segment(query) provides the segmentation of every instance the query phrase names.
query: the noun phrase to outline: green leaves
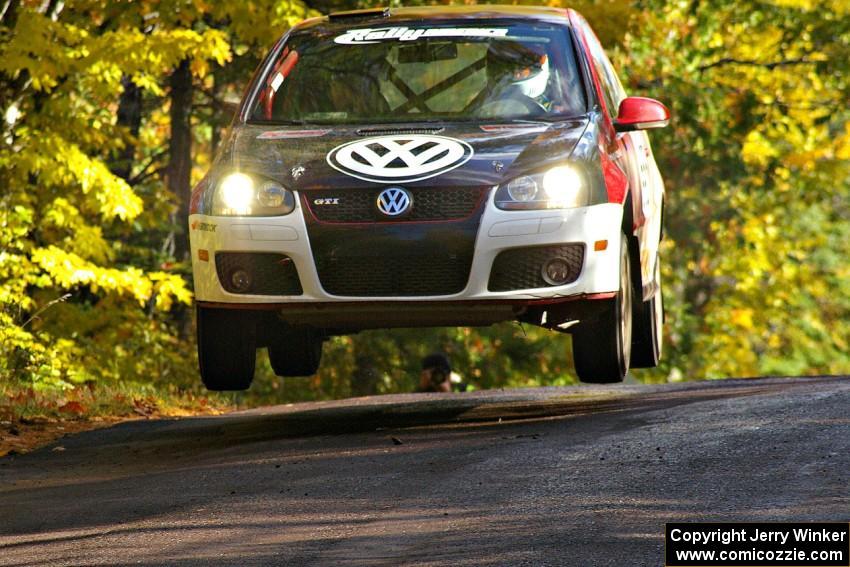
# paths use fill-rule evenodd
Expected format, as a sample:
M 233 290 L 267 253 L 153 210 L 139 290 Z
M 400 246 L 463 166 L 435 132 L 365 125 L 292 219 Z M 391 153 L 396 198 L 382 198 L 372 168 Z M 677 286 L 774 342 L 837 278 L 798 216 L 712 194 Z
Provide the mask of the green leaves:
M 0 376 L 53 385 L 96 378 L 99 374 L 82 368 L 106 368 L 100 364 L 78 364 L 91 359 L 84 345 L 92 346 L 77 319 L 65 326 L 50 324 L 58 309 L 52 300 L 67 289 L 78 300 L 61 306 L 63 312 L 86 309 L 88 304 L 104 305 L 104 298 L 113 298 L 108 316 L 115 324 L 135 310 L 155 319 L 179 304 L 190 304 L 192 295 L 182 276 L 132 264 L 141 259 L 119 258 L 119 251 L 127 249 L 113 239 L 117 225 L 137 219 L 146 207 L 142 196 L 125 180 L 111 173 L 108 161 L 113 152 L 124 149 L 128 135 L 115 125 L 113 115 L 124 75 L 129 75 L 153 96 L 163 95 L 163 79 L 179 61 L 192 58 L 199 73 L 207 72 L 209 63 L 223 64 L 231 57 L 226 34 L 216 29 L 140 29 L 136 27 L 99 25 L 72 4 L 57 14 L 42 13 L 36 5 L 21 6 L 14 29 L 3 29 L 0 49 L 0 88 L 5 95 L 3 113 L 8 116 L 10 104 L 16 119 L 7 123 L 0 141 L 0 180 L 7 189 L 0 215 L 0 315 Z M 125 5 L 126 12 L 144 7 Z M 168 340 L 166 334 L 154 340 Z M 162 143 L 162 136 L 151 141 Z
M 195 378 L 193 347 L 183 319 L 172 316 L 191 302 L 187 267 L 172 257 L 173 232 L 185 229 L 164 182 L 169 137 L 168 76 L 179 62 L 189 59 L 194 82 L 192 179 L 197 182 L 208 165 L 223 122 L 220 101 L 241 92 L 262 55 L 289 25 L 317 13 L 304 3 L 263 0 L 211 3 L 199 0 L 141 0 L 137 2 L 84 0 L 62 3 L 21 3 L 16 19 L 0 20 L 0 113 L 9 119 L 0 121 L 0 378 L 45 387 L 68 387 L 86 380 Z M 747 0 L 735 3 L 641 0 L 630 4 L 608 0 L 581 0 L 578 5 L 608 46 L 617 46 L 612 58 L 632 93 L 660 98 L 674 110 L 672 127 L 650 134 L 668 187 L 663 255 L 668 342 L 662 368 L 638 374 L 648 380 L 792 373 L 850 372 L 850 274 L 846 260 L 850 251 L 850 8 L 843 0 Z M 358 354 L 377 360 L 381 392 L 413 388 L 420 358 L 432 350 L 447 351 L 464 378 L 482 387 L 567 383 L 573 380 L 567 337 L 513 324 L 491 328 L 376 332 L 330 341 L 321 379 L 287 385 L 289 398 L 347 395 Z M 116 119 L 124 84 L 140 86 L 138 128 Z M 118 158 L 128 164 L 123 178 L 114 174 Z
M 194 346 L 185 333 L 185 307 L 191 303 L 187 266 L 172 258 L 174 233 L 184 230 L 185 219 L 175 217 L 175 200 L 164 184 L 170 131 L 168 115 L 169 76 L 178 64 L 187 59 L 198 87 L 195 136 L 197 167 L 192 175 L 199 177 L 211 159 L 215 99 L 220 92 L 240 92 L 259 58 L 287 27 L 310 13 L 301 2 L 256 1 L 212 4 L 198 0 L 141 0 L 137 2 L 80 1 L 60 3 L 21 3 L 0 18 L 0 113 L 7 120 L 0 120 L 0 379 L 43 387 L 69 387 L 82 381 L 195 377 Z M 118 118 L 124 89 L 127 84 L 141 87 L 136 119 Z M 236 48 L 242 55 L 231 79 L 220 79 Z
M 850 20 L 841 14 L 847 9 L 827 0 L 750 1 L 727 6 L 714 3 L 647 2 L 636 29 L 642 34 L 630 36 L 620 57 L 632 85 L 643 88 L 643 93 L 669 101 L 675 110 L 673 128 L 652 138 L 668 185 L 667 227 L 671 241 L 666 245 L 668 294 L 674 340 L 663 369 L 689 378 L 846 372 L 850 369 L 847 283 L 837 276 L 835 258 L 850 254 L 850 242 L 845 237 L 849 216 L 834 205 L 850 198 L 850 169 L 846 145 L 848 89 L 845 78 L 850 70 Z

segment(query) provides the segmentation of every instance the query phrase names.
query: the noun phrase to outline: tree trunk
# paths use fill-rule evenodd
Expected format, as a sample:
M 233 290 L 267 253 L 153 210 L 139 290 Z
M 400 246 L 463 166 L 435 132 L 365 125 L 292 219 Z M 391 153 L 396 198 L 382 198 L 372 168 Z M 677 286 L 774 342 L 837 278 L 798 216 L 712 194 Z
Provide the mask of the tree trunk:
M 128 128 L 133 140 L 124 147 L 114 158 L 110 168 L 114 174 L 129 181 L 136 150 L 136 142 L 140 129 L 142 117 L 142 90 L 133 82 L 129 76 L 125 75 L 122 79 L 123 91 L 120 98 L 117 113 L 117 125 Z
M 177 199 L 178 206 L 172 229 L 175 236 L 174 247 L 174 256 L 179 262 L 188 259 L 189 248 L 187 228 L 191 187 L 191 117 L 193 94 L 192 79 L 188 59 L 184 59 L 171 75 L 170 82 L 171 89 L 170 96 L 171 103 L 170 112 L 171 135 L 169 146 L 170 153 L 167 177 L 168 187 Z

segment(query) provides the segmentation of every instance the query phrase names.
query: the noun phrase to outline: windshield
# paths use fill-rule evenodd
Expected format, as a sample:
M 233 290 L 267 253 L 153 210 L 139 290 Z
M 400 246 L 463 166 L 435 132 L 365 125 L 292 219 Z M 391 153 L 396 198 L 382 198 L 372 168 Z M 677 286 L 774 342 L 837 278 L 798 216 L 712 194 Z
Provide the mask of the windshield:
M 471 25 L 463 22 L 343 30 L 311 29 L 293 33 L 259 84 L 259 90 L 250 112 L 251 122 L 331 124 L 499 119 L 551 119 L 585 112 L 585 98 L 566 27 L 543 23 Z

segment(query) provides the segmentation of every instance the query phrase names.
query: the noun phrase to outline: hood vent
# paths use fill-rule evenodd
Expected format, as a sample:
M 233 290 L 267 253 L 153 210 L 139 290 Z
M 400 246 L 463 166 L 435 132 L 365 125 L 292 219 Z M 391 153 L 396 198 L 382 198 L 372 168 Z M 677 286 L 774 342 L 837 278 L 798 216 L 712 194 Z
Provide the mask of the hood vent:
M 438 134 L 444 131 L 444 127 L 410 127 L 406 128 L 363 128 L 356 130 L 356 133 L 361 136 L 395 135 L 428 134 Z

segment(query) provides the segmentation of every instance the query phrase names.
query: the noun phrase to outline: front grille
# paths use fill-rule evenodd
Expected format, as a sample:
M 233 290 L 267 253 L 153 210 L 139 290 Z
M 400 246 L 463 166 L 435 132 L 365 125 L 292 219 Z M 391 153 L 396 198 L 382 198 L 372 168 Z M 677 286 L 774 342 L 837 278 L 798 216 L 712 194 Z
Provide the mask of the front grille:
M 273 295 L 299 295 L 303 293 L 297 270 L 292 259 L 285 255 L 273 253 L 247 253 L 226 252 L 215 254 L 215 264 L 220 283 L 225 290 L 231 293 L 242 294 Z M 240 288 L 233 282 L 234 274 L 240 271 L 247 273 L 248 284 Z M 246 281 L 243 276 L 242 282 Z
M 467 285 L 472 259 L 472 255 L 436 254 L 375 256 L 350 256 L 317 260 L 317 271 L 323 288 L 330 294 L 342 296 L 379 297 L 450 295 L 461 292 Z
M 566 260 L 570 268 L 569 278 L 562 285 L 574 282 L 580 275 L 583 263 L 584 253 L 584 244 L 567 244 L 562 245 L 518 248 L 504 251 L 498 254 L 493 264 L 488 285 L 490 291 L 506 291 L 552 287 L 543 279 L 542 270 L 545 263 L 554 258 L 562 258 Z
M 402 218 L 387 217 L 377 210 L 377 197 L 384 188 L 329 190 L 305 191 L 305 200 L 308 207 L 317 220 L 321 222 L 354 223 L 387 221 L 404 222 L 443 221 L 464 219 L 472 215 L 485 195 L 487 188 L 477 187 L 442 188 L 422 188 L 408 189 L 412 197 L 413 205 L 410 213 Z M 317 204 L 317 201 L 329 203 L 337 204 Z

